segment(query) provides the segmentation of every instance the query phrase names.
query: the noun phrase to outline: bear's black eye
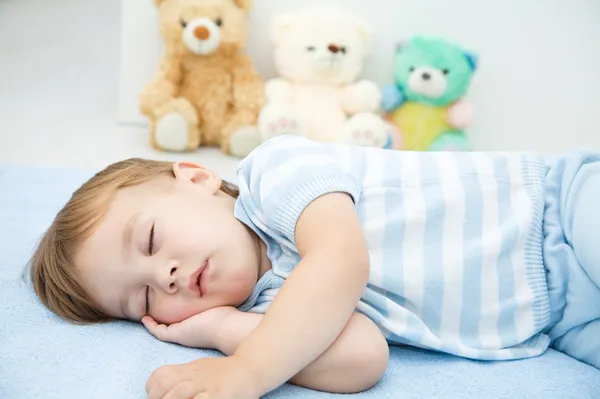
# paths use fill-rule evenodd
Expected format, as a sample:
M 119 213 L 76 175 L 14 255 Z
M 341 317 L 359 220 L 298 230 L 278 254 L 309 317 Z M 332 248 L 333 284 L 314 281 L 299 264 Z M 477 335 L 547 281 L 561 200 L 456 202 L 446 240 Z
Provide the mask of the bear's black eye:
M 415 71 L 415 67 L 411 66 L 409 69 L 409 72 L 414 72 Z
M 316 50 L 314 46 L 309 46 L 305 49 L 307 49 L 307 51 L 312 52 Z
M 221 27 L 223 24 L 223 20 L 221 18 L 217 18 L 215 21 L 215 24 L 219 27 Z
M 180 19 L 180 23 L 183 28 L 186 28 L 187 24 L 187 22 L 182 19 Z
M 344 46 L 343 45 L 340 49 L 340 50 L 342 54 L 346 54 L 347 52 L 347 48 Z
M 442 71 L 444 75 L 448 75 L 450 71 L 448 70 L 450 69 L 443 69 Z

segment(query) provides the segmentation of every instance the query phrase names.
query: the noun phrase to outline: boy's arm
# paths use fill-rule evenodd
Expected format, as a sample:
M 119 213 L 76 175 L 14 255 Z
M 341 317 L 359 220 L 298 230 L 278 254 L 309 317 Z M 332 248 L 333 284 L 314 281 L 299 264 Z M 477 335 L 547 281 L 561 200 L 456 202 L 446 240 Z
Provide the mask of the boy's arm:
M 293 377 L 290 382 L 308 388 L 330 392 L 341 393 L 350 393 L 359 392 L 371 387 L 380 379 L 388 365 L 389 349 L 386 340 L 373 322 L 362 314 L 354 313 L 341 333 L 330 347 L 320 356 Z M 233 310 L 223 319 L 214 333 L 215 339 L 214 347 L 227 355 L 232 355 L 238 347 L 263 319 L 263 315 Z
M 350 318 L 365 288 L 369 273 L 369 258 L 365 238 L 351 197 L 343 193 L 332 193 L 321 196 L 306 207 L 297 222 L 295 234 L 296 246 L 302 259 L 283 285 L 261 322 L 245 341 L 238 347 L 233 356 L 243 363 L 253 375 L 260 395 L 273 390 L 290 379 L 318 357 L 335 341 Z

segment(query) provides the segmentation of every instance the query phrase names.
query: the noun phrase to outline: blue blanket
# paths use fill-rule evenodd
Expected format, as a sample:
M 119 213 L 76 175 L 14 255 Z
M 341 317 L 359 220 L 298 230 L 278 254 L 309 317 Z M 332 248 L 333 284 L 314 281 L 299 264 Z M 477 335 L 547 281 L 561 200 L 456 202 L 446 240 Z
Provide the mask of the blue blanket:
M 0 168 L 0 399 L 46 398 L 127 399 L 145 398 L 144 385 L 149 374 L 160 365 L 186 362 L 204 356 L 219 356 L 218 352 L 188 348 L 158 341 L 136 323 L 118 322 L 93 326 L 74 326 L 62 321 L 41 306 L 30 287 L 20 276 L 37 240 L 74 189 L 90 175 L 89 171 L 27 166 L 7 166 Z M 495 363 L 473 361 L 411 348 L 391 348 L 391 358 L 388 370 L 378 385 L 369 391 L 353 396 L 367 398 L 600 398 L 600 371 L 552 350 L 537 358 L 527 360 Z M 270 398 L 330 398 L 334 395 L 286 385 L 266 396 Z

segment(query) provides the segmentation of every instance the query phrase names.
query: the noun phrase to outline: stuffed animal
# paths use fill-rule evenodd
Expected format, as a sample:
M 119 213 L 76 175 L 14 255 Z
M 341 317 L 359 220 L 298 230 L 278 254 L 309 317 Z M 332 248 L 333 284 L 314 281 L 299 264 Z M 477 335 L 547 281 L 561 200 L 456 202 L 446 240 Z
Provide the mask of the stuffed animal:
M 471 150 L 470 144 L 464 131 L 474 117 L 474 107 L 462 98 L 468 89 L 477 64 L 475 56 L 452 43 L 440 38 L 418 36 L 399 47 L 394 60 L 394 73 L 395 83 L 384 87 L 382 94 L 382 108 L 388 113 L 386 117 L 397 127 L 402 137 L 402 145 L 399 149 L 410 150 Z
M 379 113 L 381 97 L 380 89 L 371 81 L 358 79 L 363 67 L 363 63 L 367 52 L 370 33 L 362 22 L 337 10 L 319 9 L 278 16 L 274 23 L 272 37 L 274 44 L 274 66 L 279 77 L 266 81 L 267 104 L 261 111 L 258 125 L 263 141 L 284 133 L 299 134 L 316 141 L 345 143 L 359 145 L 382 147 L 389 143 L 388 127 Z
M 248 56 L 241 52 L 246 40 L 246 16 L 251 6 L 252 0 L 155 0 L 158 8 L 161 34 L 164 42 L 164 54 L 156 77 L 145 89 L 141 96 L 141 111 L 149 118 L 151 126 L 151 145 L 157 149 L 169 151 L 190 151 L 202 146 L 219 146 L 224 152 L 243 157 L 261 142 L 256 126 L 258 114 L 264 103 L 264 82 L 257 72 Z

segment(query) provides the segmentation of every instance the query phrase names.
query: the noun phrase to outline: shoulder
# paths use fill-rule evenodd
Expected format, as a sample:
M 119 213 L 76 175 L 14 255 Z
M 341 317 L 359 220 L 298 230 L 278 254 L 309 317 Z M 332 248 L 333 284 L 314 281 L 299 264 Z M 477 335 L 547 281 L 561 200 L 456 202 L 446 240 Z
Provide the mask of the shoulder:
M 293 236 L 293 227 L 305 207 L 317 198 L 325 194 L 335 192 L 344 192 L 350 194 L 356 204 L 361 190 L 361 180 L 345 167 L 341 167 L 343 153 L 351 150 L 339 146 L 317 142 L 298 136 L 289 135 L 278 137 L 262 144 L 240 163 L 237 174 L 240 193 L 238 200 L 240 209 L 244 209 L 250 219 L 256 223 L 270 227 L 284 234 L 289 238 Z

